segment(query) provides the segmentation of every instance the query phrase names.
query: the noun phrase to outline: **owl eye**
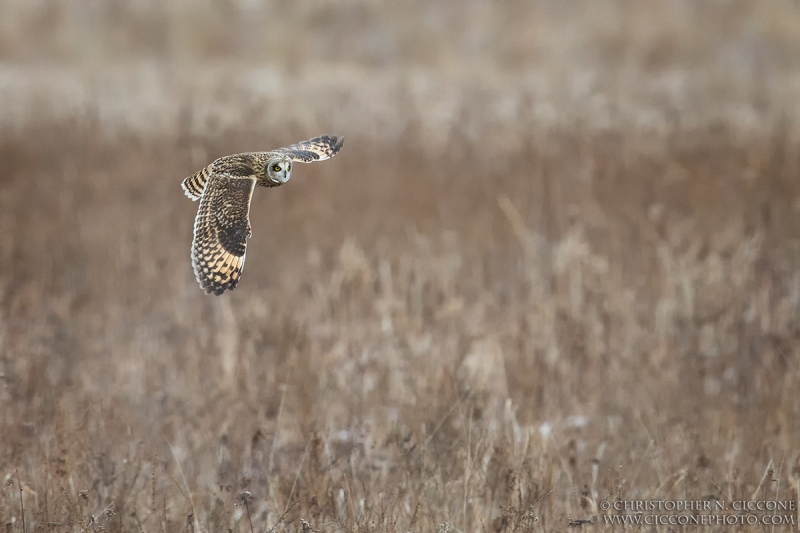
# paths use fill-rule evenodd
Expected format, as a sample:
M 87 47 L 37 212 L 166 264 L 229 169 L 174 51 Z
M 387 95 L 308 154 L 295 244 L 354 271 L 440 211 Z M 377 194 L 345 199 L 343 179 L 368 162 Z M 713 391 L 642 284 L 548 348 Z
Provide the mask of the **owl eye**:
M 280 171 L 281 170 L 280 166 L 276 164 L 276 165 L 273 166 L 273 170 L 276 172 Z

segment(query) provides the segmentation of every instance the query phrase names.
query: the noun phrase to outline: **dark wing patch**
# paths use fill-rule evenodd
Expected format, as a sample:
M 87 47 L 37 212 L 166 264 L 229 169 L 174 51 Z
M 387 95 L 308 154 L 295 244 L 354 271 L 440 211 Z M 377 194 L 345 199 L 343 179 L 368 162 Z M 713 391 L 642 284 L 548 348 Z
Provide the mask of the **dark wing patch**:
M 182 183 L 182 187 L 186 196 L 194 201 L 200 199 L 209 176 L 211 164 L 200 171 L 191 176 L 184 179 Z
M 192 263 L 197 280 L 206 293 L 220 295 L 226 290 L 233 290 L 240 279 L 245 259 L 246 241 L 251 235 L 249 220 L 249 207 L 256 181 L 255 177 L 245 178 L 235 178 L 213 173 L 205 186 L 195 222 L 192 250 Z
M 293 161 L 306 162 L 320 161 L 328 159 L 334 156 L 342 147 L 344 140 L 344 136 L 328 135 L 322 135 L 322 136 L 307 140 L 275 151 L 288 154 Z

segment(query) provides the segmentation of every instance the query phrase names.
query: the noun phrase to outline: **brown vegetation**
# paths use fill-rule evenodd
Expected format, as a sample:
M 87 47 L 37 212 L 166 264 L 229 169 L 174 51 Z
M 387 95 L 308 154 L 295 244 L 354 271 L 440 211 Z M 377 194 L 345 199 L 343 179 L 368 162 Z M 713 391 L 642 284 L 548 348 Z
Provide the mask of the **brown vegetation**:
M 598 504 L 616 500 L 798 500 L 800 471 L 800 119 L 798 7 L 784 3 L 579 2 L 456 2 L 388 8 L 369 2 L 276 3 L 264 8 L 233 2 L 193 3 L 176 1 L 89 10 L 80 3 L 3 3 L 0 51 L 0 259 L 0 475 L 5 475 L 0 527 L 22 532 L 21 496 L 27 531 L 548 531 L 574 528 L 610 529 Z M 221 297 L 204 296 L 194 279 L 188 258 L 195 205 L 180 190 L 180 180 L 222 154 L 275 147 L 323 133 L 346 134 L 343 152 L 329 163 L 297 167 L 289 185 L 255 192 L 247 262 L 239 288 Z

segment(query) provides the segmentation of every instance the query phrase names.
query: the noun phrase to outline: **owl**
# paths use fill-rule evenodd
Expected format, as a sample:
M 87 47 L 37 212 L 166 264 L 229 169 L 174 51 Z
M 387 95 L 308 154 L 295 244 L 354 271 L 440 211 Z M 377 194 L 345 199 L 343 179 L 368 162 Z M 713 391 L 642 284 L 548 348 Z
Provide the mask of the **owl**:
M 219 295 L 236 287 L 241 277 L 246 255 L 246 240 L 252 236 L 249 218 L 250 203 L 255 186 L 276 187 L 290 181 L 293 162 L 309 163 L 328 159 L 338 153 L 344 142 L 344 136 L 325 135 L 272 151 L 235 154 L 220 158 L 182 182 L 182 188 L 189 198 L 200 202 L 194 225 L 191 259 L 196 278 L 205 293 Z

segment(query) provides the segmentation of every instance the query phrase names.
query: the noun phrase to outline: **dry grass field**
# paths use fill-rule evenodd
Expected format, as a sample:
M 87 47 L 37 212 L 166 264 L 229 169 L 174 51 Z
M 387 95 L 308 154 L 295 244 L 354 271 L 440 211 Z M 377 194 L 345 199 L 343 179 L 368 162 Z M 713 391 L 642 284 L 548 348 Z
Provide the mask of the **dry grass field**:
M 303 2 L 203 1 L 57 2 L 10 0 L 0 3 L 0 477 L 0 530 L 7 532 L 513 532 L 638 530 L 645 526 L 613 525 L 602 502 L 649 500 L 721 501 L 760 500 L 800 500 L 800 31 L 798 2 L 580 1 L 373 2 L 352 0 Z M 324 133 L 346 134 L 344 150 L 330 162 L 296 167 L 291 183 L 254 194 L 247 262 L 239 288 L 220 297 L 204 296 L 193 277 L 189 254 L 196 205 L 183 196 L 180 181 L 222 154 L 274 148 Z M 779 513 L 794 526 L 706 526 L 702 531 L 798 530 L 797 510 Z

